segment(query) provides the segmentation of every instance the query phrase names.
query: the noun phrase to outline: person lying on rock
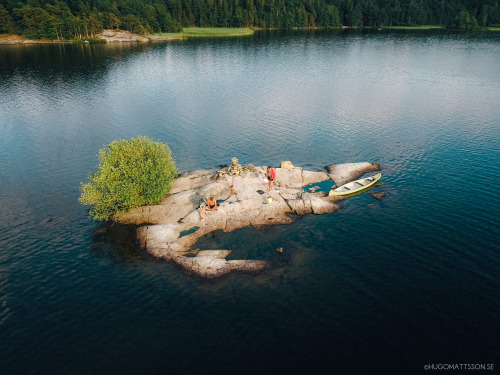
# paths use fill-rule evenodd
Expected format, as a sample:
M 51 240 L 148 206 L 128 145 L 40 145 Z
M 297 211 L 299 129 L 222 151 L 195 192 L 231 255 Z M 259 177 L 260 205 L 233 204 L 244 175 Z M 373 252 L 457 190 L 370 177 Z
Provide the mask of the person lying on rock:
M 198 206 L 199 213 L 201 218 L 204 219 L 205 215 L 205 211 L 208 203 L 206 198 L 204 197 L 202 197 L 199 201 L 199 208 Z
M 214 211 L 218 209 L 217 202 L 213 196 L 211 196 L 208 201 L 208 205 L 206 209 L 210 211 Z

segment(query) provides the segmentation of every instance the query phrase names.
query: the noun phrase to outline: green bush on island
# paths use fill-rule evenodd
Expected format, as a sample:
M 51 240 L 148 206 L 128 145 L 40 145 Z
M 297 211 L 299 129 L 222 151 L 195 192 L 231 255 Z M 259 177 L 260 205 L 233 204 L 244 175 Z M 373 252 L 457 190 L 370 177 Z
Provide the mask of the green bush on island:
M 138 137 L 130 140 L 113 141 L 106 148 L 99 151 L 99 162 L 98 171 L 89 175 L 90 182 L 81 184 L 81 191 L 80 202 L 91 207 L 90 214 L 96 220 L 108 220 L 114 216 L 126 212 L 130 209 L 145 205 L 156 204 L 171 190 L 172 182 L 177 175 L 177 170 L 168 145 L 151 139 L 147 137 Z

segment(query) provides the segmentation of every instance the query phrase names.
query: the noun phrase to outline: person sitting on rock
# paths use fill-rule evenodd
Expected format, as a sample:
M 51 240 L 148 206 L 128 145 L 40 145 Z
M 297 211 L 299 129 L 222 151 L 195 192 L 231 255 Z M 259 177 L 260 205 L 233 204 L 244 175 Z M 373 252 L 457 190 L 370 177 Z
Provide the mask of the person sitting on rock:
M 205 215 L 205 211 L 208 203 L 207 200 L 207 198 L 203 197 L 199 200 L 199 208 L 198 206 L 199 213 L 201 218 L 204 219 Z
M 275 181 L 276 177 L 276 173 L 274 169 L 270 166 L 268 166 L 266 171 L 268 182 L 268 190 L 269 192 L 273 190 L 273 182 Z
M 211 196 L 208 201 L 208 205 L 206 209 L 210 211 L 214 211 L 218 209 L 217 202 L 213 196 Z

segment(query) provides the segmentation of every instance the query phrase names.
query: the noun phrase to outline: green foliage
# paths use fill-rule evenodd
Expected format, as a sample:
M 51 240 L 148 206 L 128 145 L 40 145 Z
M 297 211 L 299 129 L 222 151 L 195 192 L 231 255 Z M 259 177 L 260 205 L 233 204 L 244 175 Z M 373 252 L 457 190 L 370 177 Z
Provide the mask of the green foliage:
M 145 205 L 156 204 L 170 191 L 172 182 L 177 175 L 177 171 L 170 150 L 166 144 L 155 141 L 147 137 L 139 137 L 129 140 L 114 141 L 105 148 L 99 151 L 99 162 L 98 171 L 89 175 L 90 182 L 81 184 L 82 193 L 80 197 L 80 202 L 86 205 L 91 205 L 90 214 L 97 220 L 109 220 L 112 216 L 121 214 L 133 208 Z
M 16 30 L 16 26 L 11 16 L 8 11 L 4 8 L 4 6 L 0 4 L 0 34 L 3 33 L 14 33 Z
M 434 25 L 463 30 L 478 30 L 500 23 L 500 0 L 232 0 L 2 0 L 0 7 L 0 32 L 10 32 L 19 31 L 34 39 L 44 38 L 53 39 L 92 38 L 103 29 L 123 29 L 142 34 L 149 33 L 180 32 L 183 27 L 218 28 L 274 28 L 289 29 L 299 27 L 319 27 L 323 28 L 347 26 L 358 27 L 377 27 Z
M 475 17 L 470 15 L 466 10 L 461 10 L 459 14 L 455 19 L 449 26 L 450 28 L 463 30 L 476 31 L 481 29 Z
M 146 33 L 146 29 L 143 25 L 139 17 L 131 14 L 129 14 L 123 18 L 123 25 L 125 29 L 138 34 L 144 34 Z
M 55 33 L 53 29 L 51 24 L 52 18 L 43 8 L 39 7 L 26 6 L 18 10 L 17 15 L 22 19 L 21 23 L 24 28 L 24 33 L 28 38 L 33 39 L 43 39 L 41 38 L 55 39 Z

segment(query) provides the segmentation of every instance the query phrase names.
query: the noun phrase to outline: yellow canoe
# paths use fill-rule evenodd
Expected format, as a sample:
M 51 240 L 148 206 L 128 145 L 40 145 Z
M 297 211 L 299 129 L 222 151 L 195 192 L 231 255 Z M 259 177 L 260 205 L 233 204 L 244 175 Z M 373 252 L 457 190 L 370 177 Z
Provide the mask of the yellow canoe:
M 364 178 L 347 183 L 330 191 L 328 196 L 341 196 L 354 194 L 368 189 L 372 187 L 379 181 L 381 177 L 381 173 L 376 174 L 376 175 Z

